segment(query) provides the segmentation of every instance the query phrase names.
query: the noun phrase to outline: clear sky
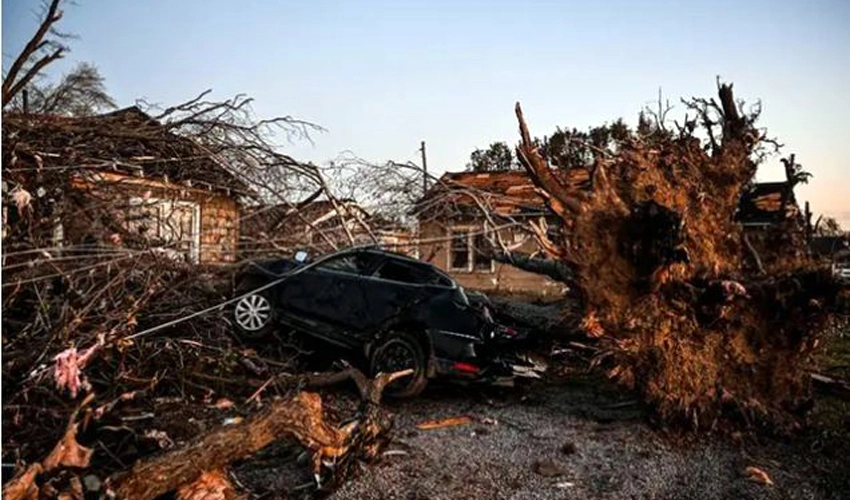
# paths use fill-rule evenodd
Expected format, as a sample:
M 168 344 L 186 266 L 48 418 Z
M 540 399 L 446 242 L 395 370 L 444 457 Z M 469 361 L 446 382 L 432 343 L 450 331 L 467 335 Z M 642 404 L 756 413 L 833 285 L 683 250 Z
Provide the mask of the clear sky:
M 130 105 L 138 98 L 173 105 L 211 87 L 218 98 L 244 92 L 256 98 L 255 109 L 260 116 L 289 115 L 322 125 L 328 132 L 314 136 L 314 143 L 285 144 L 288 154 L 322 164 L 348 149 L 367 160 L 418 160 L 419 141 L 427 141 L 429 167 L 438 172 L 463 169 L 472 150 L 501 139 L 513 144 L 518 140 L 512 104 L 521 100 L 533 134 L 546 136 L 558 125 L 584 128 L 622 116 L 634 124 L 639 109 L 655 100 L 659 86 L 672 102 L 683 96 L 715 94 L 715 75 L 734 82 L 738 98 L 764 100 L 763 122 L 815 177 L 797 193 L 812 202 L 814 211 L 832 214 L 850 226 L 850 0 L 646 1 L 414 1 L 148 0 L 79 0 L 67 6 L 61 29 L 79 35 L 66 59 L 50 69 L 60 73 L 79 60 L 97 64 L 119 105 Z M 34 30 L 39 0 L 2 0 L 2 47 L 4 69 Z M 758 175 L 760 180 L 781 179 L 782 166 L 776 158 Z M 679 104 L 672 115 L 685 112 Z

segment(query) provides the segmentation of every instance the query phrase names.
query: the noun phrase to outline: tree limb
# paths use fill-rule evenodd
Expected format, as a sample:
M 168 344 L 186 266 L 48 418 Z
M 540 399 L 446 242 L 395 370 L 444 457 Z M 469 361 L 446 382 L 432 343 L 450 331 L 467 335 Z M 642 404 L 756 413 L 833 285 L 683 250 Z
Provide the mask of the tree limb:
M 515 109 L 520 128 L 521 142 L 517 147 L 517 154 L 522 164 L 536 185 L 553 197 L 546 200 L 557 215 L 564 215 L 564 206 L 574 214 L 582 213 L 582 204 L 576 200 L 554 176 L 547 163 L 540 153 L 538 148 L 532 142 L 528 128 L 525 122 L 520 104 L 516 103 Z
M 45 16 L 36 32 L 26 45 L 10 67 L 2 84 L 2 104 L 4 108 L 18 92 L 42 69 L 52 61 L 63 57 L 65 48 L 60 46 L 51 54 L 40 59 L 25 74 L 22 78 L 18 79 L 18 75 L 24 66 L 35 53 L 49 44 L 44 38 L 56 22 L 60 20 L 63 14 L 58 8 L 61 0 L 52 0 Z
M 495 253 L 490 257 L 497 261 L 509 264 L 522 270 L 547 276 L 557 281 L 564 283 L 572 283 L 575 278 L 574 270 L 567 264 L 559 260 L 545 259 L 533 256 L 523 252 L 511 252 L 509 253 Z

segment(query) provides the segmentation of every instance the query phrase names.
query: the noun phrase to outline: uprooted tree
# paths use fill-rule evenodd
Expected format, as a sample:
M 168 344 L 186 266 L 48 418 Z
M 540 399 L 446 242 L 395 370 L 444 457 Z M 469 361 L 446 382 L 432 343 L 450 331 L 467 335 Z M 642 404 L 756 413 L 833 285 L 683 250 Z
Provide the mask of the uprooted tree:
M 544 249 L 559 265 L 558 277 L 577 290 L 584 309 L 581 325 L 587 334 L 600 338 L 604 349 L 598 361 L 608 367 L 610 376 L 641 391 L 667 419 L 683 419 L 699 427 L 713 425 L 719 415 L 729 413 L 793 424 L 795 412 L 805 407 L 808 381 L 803 362 L 816 344 L 817 333 L 828 317 L 827 309 L 837 292 L 829 274 L 801 260 L 785 260 L 756 277 L 745 273 L 745 260 L 754 257 L 734 216 L 742 194 L 752 184 L 758 163 L 769 147 L 777 145 L 755 126 L 760 108 L 748 112 L 733 96 L 732 85 L 718 84 L 719 101 L 698 99 L 685 102 L 697 117 L 672 131 L 659 126 L 620 141 L 616 151 L 599 151 L 588 167 L 589 187 L 570 186 L 543 155 L 531 136 L 518 103 L 516 109 L 521 136 L 517 154 L 549 208 L 564 222 L 559 241 L 537 232 Z M 700 124 L 708 140 L 701 140 L 694 131 Z

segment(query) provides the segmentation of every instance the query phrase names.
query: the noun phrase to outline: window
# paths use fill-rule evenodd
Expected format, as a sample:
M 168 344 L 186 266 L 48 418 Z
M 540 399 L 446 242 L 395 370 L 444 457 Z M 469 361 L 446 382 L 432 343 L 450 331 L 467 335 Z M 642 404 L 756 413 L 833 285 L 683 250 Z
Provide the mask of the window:
M 199 259 L 200 235 L 200 207 L 198 203 L 187 201 L 180 201 L 134 197 L 129 200 L 129 205 L 126 216 L 126 227 L 129 232 L 138 234 L 157 245 L 161 245 L 170 250 L 186 256 L 191 262 L 197 263 Z
M 449 269 L 456 270 L 468 271 L 470 262 L 469 241 L 469 233 L 466 231 L 461 231 L 451 230 L 451 243 Z
M 435 271 L 431 267 L 423 265 L 395 260 L 390 259 L 386 261 L 375 273 L 375 277 L 377 278 L 411 284 L 451 286 L 451 281 Z
M 450 231 L 451 237 L 451 245 L 449 255 L 449 270 L 453 271 L 478 272 L 494 272 L 494 264 L 491 258 L 492 246 L 487 236 L 486 226 L 479 229 L 454 229 Z
M 389 260 L 382 265 L 375 275 L 376 277 L 389 280 L 412 284 L 424 284 L 427 280 L 427 275 L 421 270 L 397 261 Z

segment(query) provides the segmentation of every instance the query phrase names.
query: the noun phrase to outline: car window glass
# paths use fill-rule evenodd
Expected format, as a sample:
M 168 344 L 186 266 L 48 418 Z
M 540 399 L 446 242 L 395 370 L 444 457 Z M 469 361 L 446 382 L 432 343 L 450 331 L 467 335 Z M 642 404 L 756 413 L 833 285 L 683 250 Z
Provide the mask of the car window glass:
M 333 258 L 317 266 L 317 269 L 326 270 L 351 274 L 364 275 L 368 270 L 370 260 L 368 257 L 360 254 L 349 254 Z
M 375 272 L 375 277 L 404 283 L 413 284 L 448 285 L 446 280 L 426 266 L 418 266 L 407 263 L 392 260 L 388 260 Z

